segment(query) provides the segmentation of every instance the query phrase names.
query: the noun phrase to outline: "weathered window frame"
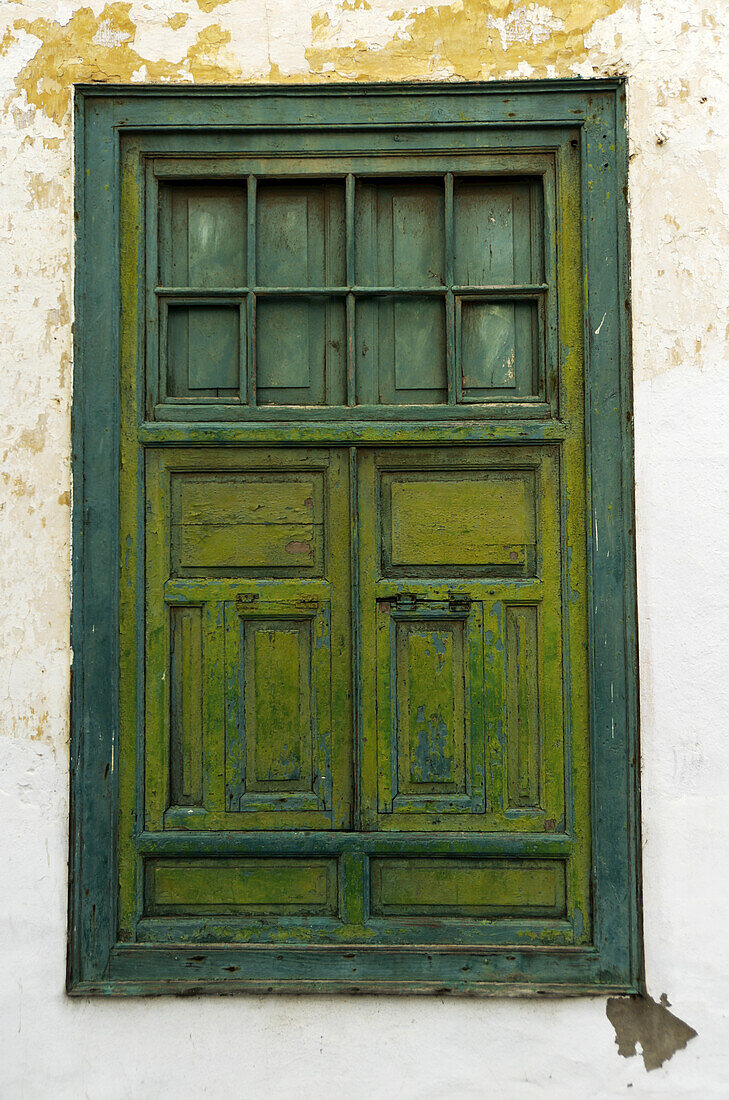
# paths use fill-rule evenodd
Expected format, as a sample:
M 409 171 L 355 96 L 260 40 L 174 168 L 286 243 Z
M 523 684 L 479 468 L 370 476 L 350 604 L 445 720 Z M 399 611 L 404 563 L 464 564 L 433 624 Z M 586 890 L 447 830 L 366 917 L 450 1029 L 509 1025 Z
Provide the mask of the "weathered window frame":
M 513 992 L 589 993 L 641 991 L 642 981 L 640 910 L 637 716 L 637 662 L 627 212 L 627 149 L 624 81 L 608 80 L 476 84 L 295 87 L 79 86 L 76 90 L 76 258 L 73 433 L 73 654 L 68 991 L 79 995 L 251 990 L 496 993 Z M 365 949 L 317 949 L 305 959 L 301 949 L 283 948 L 286 964 L 273 975 L 258 956 L 232 947 L 223 964 L 188 947 L 140 947 L 116 942 L 117 869 L 116 854 L 118 698 L 113 670 L 119 662 L 119 355 L 120 150 L 123 136 L 169 128 L 268 126 L 272 118 L 284 127 L 338 127 L 411 129 L 469 123 L 498 127 L 578 127 L 581 147 L 583 251 L 585 275 L 586 414 L 589 516 L 590 639 L 594 944 L 586 949 L 445 949 L 436 953 L 402 950 L 374 956 Z

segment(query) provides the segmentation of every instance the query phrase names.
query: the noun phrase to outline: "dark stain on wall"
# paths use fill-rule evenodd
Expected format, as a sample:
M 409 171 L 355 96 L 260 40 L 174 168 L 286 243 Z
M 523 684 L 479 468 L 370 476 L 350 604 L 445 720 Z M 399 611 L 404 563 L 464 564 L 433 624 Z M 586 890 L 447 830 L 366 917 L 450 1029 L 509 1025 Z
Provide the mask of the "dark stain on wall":
M 657 1069 L 678 1050 L 685 1048 L 690 1040 L 698 1035 L 696 1031 L 669 1011 L 670 1003 L 664 992 L 658 1003 L 646 995 L 638 997 L 612 997 L 607 1000 L 606 1013 L 615 1031 L 619 1054 L 624 1057 L 636 1056 L 636 1044 L 640 1044 L 644 1064 L 647 1071 Z

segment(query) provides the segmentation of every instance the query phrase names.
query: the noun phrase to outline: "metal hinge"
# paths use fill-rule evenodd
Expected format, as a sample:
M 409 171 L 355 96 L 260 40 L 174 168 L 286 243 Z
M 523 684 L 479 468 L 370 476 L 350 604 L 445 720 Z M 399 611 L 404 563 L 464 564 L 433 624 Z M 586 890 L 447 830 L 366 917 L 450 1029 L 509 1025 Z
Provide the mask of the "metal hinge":
M 448 598 L 449 612 L 456 614 L 469 614 L 472 601 L 469 596 L 461 593 L 448 592 Z
M 390 599 L 391 606 L 398 611 L 414 611 L 417 605 L 418 599 L 416 595 L 409 593 L 400 593 Z
M 255 605 L 259 599 L 259 595 L 256 593 L 249 593 L 247 594 L 238 594 L 235 599 L 236 612 L 239 614 Z

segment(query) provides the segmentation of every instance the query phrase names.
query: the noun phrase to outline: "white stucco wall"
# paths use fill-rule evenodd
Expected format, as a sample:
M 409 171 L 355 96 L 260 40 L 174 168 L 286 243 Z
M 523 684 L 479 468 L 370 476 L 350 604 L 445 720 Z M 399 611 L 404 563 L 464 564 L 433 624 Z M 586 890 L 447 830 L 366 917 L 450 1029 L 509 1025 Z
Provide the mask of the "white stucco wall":
M 7 0 L 0 10 L 0 880 L 0 1098 L 317 1097 L 592 1097 L 635 1096 L 708 1097 L 729 1095 L 728 954 L 729 633 L 729 5 L 723 0 L 547 0 L 542 4 L 495 0 L 213 0 L 87 0 Z M 640 614 L 645 928 L 648 987 L 654 998 L 666 992 L 675 1010 L 699 1035 L 660 1069 L 647 1074 L 640 1059 L 619 1057 L 603 999 L 548 1001 L 252 997 L 140 1001 L 70 1001 L 64 995 L 68 745 L 69 459 L 72 269 L 72 142 L 69 87 L 80 80 L 464 79 L 628 73 L 629 93 L 639 609 Z

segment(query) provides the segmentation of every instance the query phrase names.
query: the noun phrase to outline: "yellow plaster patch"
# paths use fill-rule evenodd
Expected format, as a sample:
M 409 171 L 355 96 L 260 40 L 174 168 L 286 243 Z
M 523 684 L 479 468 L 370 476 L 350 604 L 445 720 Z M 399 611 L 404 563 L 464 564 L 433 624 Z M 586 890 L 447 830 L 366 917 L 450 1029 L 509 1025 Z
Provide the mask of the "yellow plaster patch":
M 209 13 L 217 7 L 229 3 L 231 0 L 197 0 L 198 7 L 205 13 Z
M 49 728 L 50 724 L 50 712 L 46 709 L 37 716 L 35 710 L 31 707 L 30 712 L 26 719 L 27 726 L 29 731 L 29 740 L 35 742 L 45 742 L 52 745 L 54 741 Z
M 26 173 L 28 184 L 28 191 L 30 195 L 30 205 L 34 208 L 52 208 L 59 209 L 67 200 L 66 189 L 62 182 L 53 179 L 49 180 L 39 173 Z
M 38 454 L 45 448 L 46 440 L 47 416 L 44 414 L 38 417 L 37 427 L 32 429 L 25 429 L 20 432 L 18 439 L 18 450 L 25 451 L 29 454 Z
M 222 60 L 217 55 L 230 43 L 230 33 L 213 24 L 202 29 L 180 63 L 143 58 L 133 47 L 136 29 L 130 17 L 131 3 L 115 2 L 106 5 L 97 17 L 89 7 L 79 8 L 66 24 L 41 18 L 31 22 L 17 19 L 13 28 L 37 37 L 42 44 L 17 77 L 16 88 L 25 91 L 28 101 L 59 123 L 64 119 L 70 108 L 72 84 L 88 82 L 128 82 L 144 65 L 149 82 L 173 81 L 191 75 L 198 82 L 230 81 L 242 75 L 234 55 L 227 49 Z
M 312 15 L 311 24 L 314 35 L 331 25 L 331 20 L 329 14 L 325 11 L 321 12 L 316 12 Z
M 15 40 L 15 28 L 11 26 L 12 27 L 7 28 L 4 34 L 0 40 L 0 57 L 4 56 L 8 51 Z
M 373 49 L 365 41 L 335 42 L 330 17 L 326 12 L 314 13 L 312 20 L 312 46 L 305 52 L 313 74 L 360 80 L 414 79 L 432 77 L 435 70 L 465 79 L 495 78 L 528 65 L 530 77 L 553 75 L 554 68 L 567 72 L 577 63 L 588 57 L 585 37 L 594 23 L 624 7 L 629 0 L 586 0 L 578 5 L 572 0 L 551 0 L 550 5 L 526 4 L 521 0 L 461 0 L 454 4 L 433 6 L 412 15 L 404 26 L 400 26 L 390 41 L 381 48 Z M 351 0 L 344 0 L 339 10 L 351 10 Z
M 20 475 L 10 475 L 4 478 L 6 488 L 10 496 L 17 498 L 32 496 L 35 492 L 35 487 L 25 478 Z

